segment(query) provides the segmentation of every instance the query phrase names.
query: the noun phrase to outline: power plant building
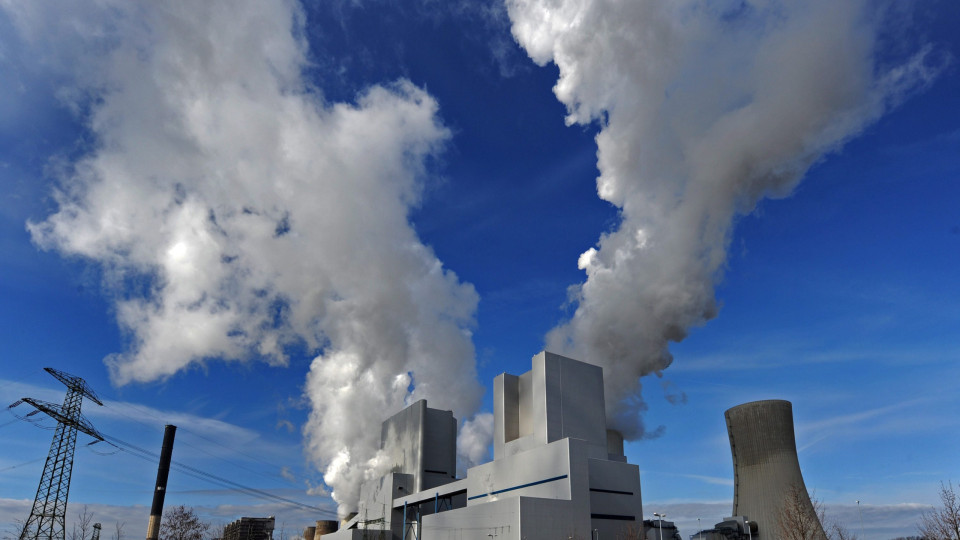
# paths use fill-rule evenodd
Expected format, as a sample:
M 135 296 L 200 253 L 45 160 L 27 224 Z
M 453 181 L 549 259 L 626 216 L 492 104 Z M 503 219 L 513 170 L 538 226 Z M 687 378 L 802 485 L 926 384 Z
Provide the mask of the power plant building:
M 448 483 L 456 478 L 456 446 L 457 422 L 451 412 L 428 408 L 425 400 L 420 400 L 391 417 L 382 423 L 381 438 L 381 448 L 392 451 L 393 469 L 410 473 L 412 483 L 409 489 L 416 492 Z
M 451 412 L 429 408 L 422 399 L 382 422 L 381 449 L 391 472 L 362 484 L 357 513 L 344 520 L 337 532 L 322 532 L 319 521 L 313 540 L 459 540 L 528 540 L 641 538 L 645 540 L 682 540 L 673 522 L 643 519 L 639 468 L 625 460 L 622 435 L 607 428 L 602 368 L 545 351 L 533 357 L 531 370 L 521 375 L 503 373 L 494 379 L 493 461 L 470 468 L 464 478 L 455 478 L 457 422 Z M 800 473 L 793 427 L 792 406 L 788 401 L 770 400 L 742 404 L 725 412 L 734 469 L 733 516 L 698 534 L 698 540 L 779 539 L 781 514 L 789 500 L 804 521 L 813 524 L 813 537 L 826 540 Z
M 602 368 L 544 351 L 533 358 L 531 371 L 520 375 L 500 374 L 494 382 L 494 461 L 468 469 L 466 478 L 455 479 L 456 421 L 450 412 L 431 409 L 421 400 L 382 423 L 381 446 L 394 465 L 393 472 L 362 485 L 358 512 L 335 533 L 323 535 L 324 540 L 351 540 L 365 538 L 436 540 L 498 540 L 635 537 L 644 533 L 639 468 L 625 461 L 622 436 L 606 428 Z
M 711 529 L 703 530 L 691 535 L 690 538 L 696 540 L 749 540 L 755 538 L 760 539 L 759 530 L 756 522 L 748 520 L 745 516 L 735 516 L 729 517 L 718 523 Z
M 222 540 L 273 540 L 273 533 L 275 526 L 275 517 L 271 516 L 266 518 L 243 517 L 225 526 L 224 528 Z

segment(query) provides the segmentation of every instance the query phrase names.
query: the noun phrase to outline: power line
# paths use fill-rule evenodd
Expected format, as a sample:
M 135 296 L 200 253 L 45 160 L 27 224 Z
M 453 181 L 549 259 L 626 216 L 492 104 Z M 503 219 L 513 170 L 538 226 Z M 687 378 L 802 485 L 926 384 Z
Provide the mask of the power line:
M 17 464 L 0 469 L 0 472 L 3 472 L 14 469 L 41 461 L 42 461 L 46 458 L 40 458 L 28 461 Z
M 43 373 L 43 369 L 38 367 L 36 369 L 28 371 L 27 373 L 15 378 L 11 379 L 6 379 L 4 383 L 0 385 L 0 389 L 16 384 L 22 384 L 26 379 L 31 378 L 37 378 L 37 376 Z
M 197 479 L 205 481 L 233 491 L 272 502 L 307 510 L 317 513 L 324 517 L 337 518 L 336 513 L 316 506 L 312 506 L 265 491 L 240 484 L 233 481 L 173 460 L 171 465 L 180 472 Z M 159 458 L 158 454 L 109 435 L 102 435 L 108 444 L 133 456 L 155 464 Z M 250 469 L 230 460 L 215 455 L 203 449 L 188 443 L 183 443 L 234 466 L 255 474 L 273 479 L 279 478 L 291 484 L 289 479 L 276 475 L 269 475 Z M 39 419 L 29 418 L 40 411 L 34 411 L 22 417 L 11 410 L 24 401 L 20 400 L 7 408 L 17 419 L 29 422 L 37 427 L 48 429 L 54 428 L 37 424 Z M 188 430 L 193 435 L 233 451 L 271 467 L 277 467 L 275 465 L 231 448 L 219 442 Z M 146 426 L 155 427 L 149 423 L 123 412 L 120 408 L 111 406 L 110 409 L 134 421 Z M 131 403 L 125 403 L 147 415 L 162 421 L 160 417 Z M 117 452 L 104 453 L 90 449 L 100 455 L 111 455 Z M 33 461 L 3 469 L 6 470 L 27 464 Z M 2 427 L 16 421 L 12 420 L 0 425 Z
M 241 485 L 237 483 L 174 461 L 170 464 L 179 471 L 189 476 L 219 485 L 233 491 L 271 501 L 311 510 L 323 512 L 322 509 L 294 501 L 260 490 Z M 119 444 L 118 448 L 126 451 L 132 455 L 151 463 L 158 459 L 157 455 L 143 449 L 110 436 L 106 438 Z
M 334 517 L 335 513 L 318 507 L 309 505 L 265 491 L 247 486 L 202 470 L 173 460 L 170 464 L 179 471 L 189 476 L 216 484 L 227 489 L 274 502 L 309 510 L 330 517 Z M 147 461 L 154 462 L 160 457 L 155 453 L 109 435 L 104 435 L 105 439 L 131 454 Z
M 250 473 L 275 480 L 281 480 L 292 485 L 296 485 L 296 483 L 281 475 L 266 473 L 249 468 L 242 464 L 217 455 L 201 447 L 185 442 L 181 439 L 180 443 L 207 454 L 216 459 L 219 459 L 228 463 L 235 467 L 245 470 Z M 209 438 L 180 425 L 178 428 L 181 432 L 185 432 L 243 456 L 251 460 L 256 461 L 271 468 L 278 469 L 277 465 L 271 463 L 252 455 L 247 454 L 213 439 Z M 147 409 L 130 402 L 124 402 L 124 404 L 158 420 L 166 424 L 169 420 L 159 416 Z M 124 412 L 118 407 L 111 406 L 110 408 L 120 414 L 134 421 L 146 426 L 155 427 L 141 419 L 129 415 Z
M 280 475 L 266 473 L 252 469 L 232 460 L 217 455 L 199 446 L 188 443 L 190 442 L 181 441 L 181 444 L 188 446 L 206 454 L 216 459 L 221 460 L 246 471 L 263 477 L 275 480 L 280 480 L 292 485 L 296 485 L 296 483 Z M 270 463 L 262 460 L 256 460 L 271 467 L 276 467 L 276 465 Z M 193 435 L 198 435 L 185 428 L 181 428 L 181 430 Z M 229 449 L 230 448 L 217 442 L 219 445 Z M 247 455 L 240 452 L 236 451 L 242 455 Z M 205 437 L 200 437 L 208 440 Z

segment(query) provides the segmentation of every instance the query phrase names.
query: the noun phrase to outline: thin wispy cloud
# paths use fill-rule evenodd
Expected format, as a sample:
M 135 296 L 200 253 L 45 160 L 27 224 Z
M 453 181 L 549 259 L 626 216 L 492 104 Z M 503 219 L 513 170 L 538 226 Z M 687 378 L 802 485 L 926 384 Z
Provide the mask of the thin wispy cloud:
M 950 363 L 960 358 L 960 354 L 949 343 L 942 346 L 931 344 L 921 348 L 905 347 L 901 349 L 879 348 L 868 344 L 855 348 L 849 345 L 827 348 L 795 334 L 789 333 L 777 336 L 766 335 L 756 339 L 745 339 L 738 343 L 732 341 L 728 347 L 737 351 L 702 354 L 684 354 L 684 362 L 671 366 L 670 373 L 699 373 L 738 371 L 779 370 L 784 367 L 861 362 L 880 362 L 893 365 L 902 365 L 922 363 Z
M 734 481 L 730 478 L 726 478 L 703 475 L 685 474 L 677 474 L 680 476 L 697 480 L 710 484 L 730 486 L 734 486 Z
M 232 440 L 240 442 L 247 442 L 258 438 L 259 434 L 253 430 L 218 419 L 171 410 L 163 410 L 128 401 L 103 400 L 104 406 L 89 406 L 84 408 L 84 415 L 92 419 L 103 419 L 123 423 L 134 423 L 162 428 L 166 424 L 171 424 L 191 430 L 195 430 L 212 437 L 221 437 L 225 440 Z M 66 390 L 7 380 L 0 380 L 0 402 L 13 402 L 23 397 L 33 397 L 57 404 L 63 401 Z
M 949 420 L 944 415 L 930 414 L 929 405 L 937 401 L 931 397 L 925 396 L 888 405 L 801 423 L 794 426 L 800 453 L 828 440 L 839 441 L 849 441 L 867 437 L 900 436 L 913 432 L 942 429 L 945 423 L 960 425 L 960 420 L 955 419 Z

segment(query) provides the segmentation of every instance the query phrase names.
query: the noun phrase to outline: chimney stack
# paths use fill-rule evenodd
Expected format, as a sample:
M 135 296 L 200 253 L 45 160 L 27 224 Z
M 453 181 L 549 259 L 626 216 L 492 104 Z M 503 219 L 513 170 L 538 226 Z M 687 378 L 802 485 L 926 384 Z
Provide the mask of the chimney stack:
M 176 429 L 175 425 L 166 425 L 165 428 L 155 489 L 148 526 L 148 530 L 146 540 L 158 540 L 167 482 L 170 466 L 172 452 Z

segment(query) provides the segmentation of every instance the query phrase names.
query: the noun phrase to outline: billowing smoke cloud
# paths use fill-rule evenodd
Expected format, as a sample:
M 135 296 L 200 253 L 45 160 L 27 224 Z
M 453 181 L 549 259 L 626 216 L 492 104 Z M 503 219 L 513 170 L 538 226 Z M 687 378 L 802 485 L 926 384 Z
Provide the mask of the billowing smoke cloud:
M 489 452 L 494 433 L 494 415 L 489 413 L 477 414 L 473 419 L 464 422 L 458 435 L 457 444 L 459 457 L 458 470 L 458 476 L 465 475 L 468 468 L 484 463 L 490 459 Z
M 116 298 L 117 318 L 131 339 L 129 349 L 105 360 L 115 383 L 158 380 L 213 358 L 231 361 L 260 360 L 283 366 L 286 346 L 300 343 L 321 353 L 314 360 L 304 389 L 314 409 L 304 430 L 308 454 L 325 472 L 325 480 L 345 513 L 354 507 L 361 481 L 374 464 L 381 417 L 420 397 L 465 419 L 480 405 L 471 334 L 478 297 L 472 285 L 461 283 L 418 238 L 409 222 L 409 210 L 419 202 L 426 160 L 441 150 L 450 133 L 438 122 L 436 101 L 407 81 L 367 89 L 353 104 L 329 103 L 301 77 L 307 53 L 299 4 L 286 1 L 116 2 L 15 2 L 3 6 L 42 63 L 63 69 L 63 96 L 83 117 L 94 140 L 92 150 L 73 164 L 56 193 L 57 212 L 28 227 L 38 246 L 99 263 Z
M 620 208 L 620 224 L 579 257 L 587 279 L 573 292 L 576 310 L 571 319 L 549 332 L 548 348 L 605 366 L 609 416 L 629 439 L 643 436 L 638 377 L 666 369 L 672 360 L 667 344 L 684 339 L 689 328 L 716 316 L 715 283 L 723 269 L 734 217 L 750 212 L 762 197 L 788 195 L 812 164 L 856 134 L 928 77 L 922 53 L 895 69 L 881 69 L 875 60 L 880 15 L 869 12 L 866 0 L 761 1 L 655 0 L 507 0 L 514 36 L 537 64 L 555 63 L 561 72 L 554 93 L 568 108 L 568 124 L 598 122 L 598 195 Z

